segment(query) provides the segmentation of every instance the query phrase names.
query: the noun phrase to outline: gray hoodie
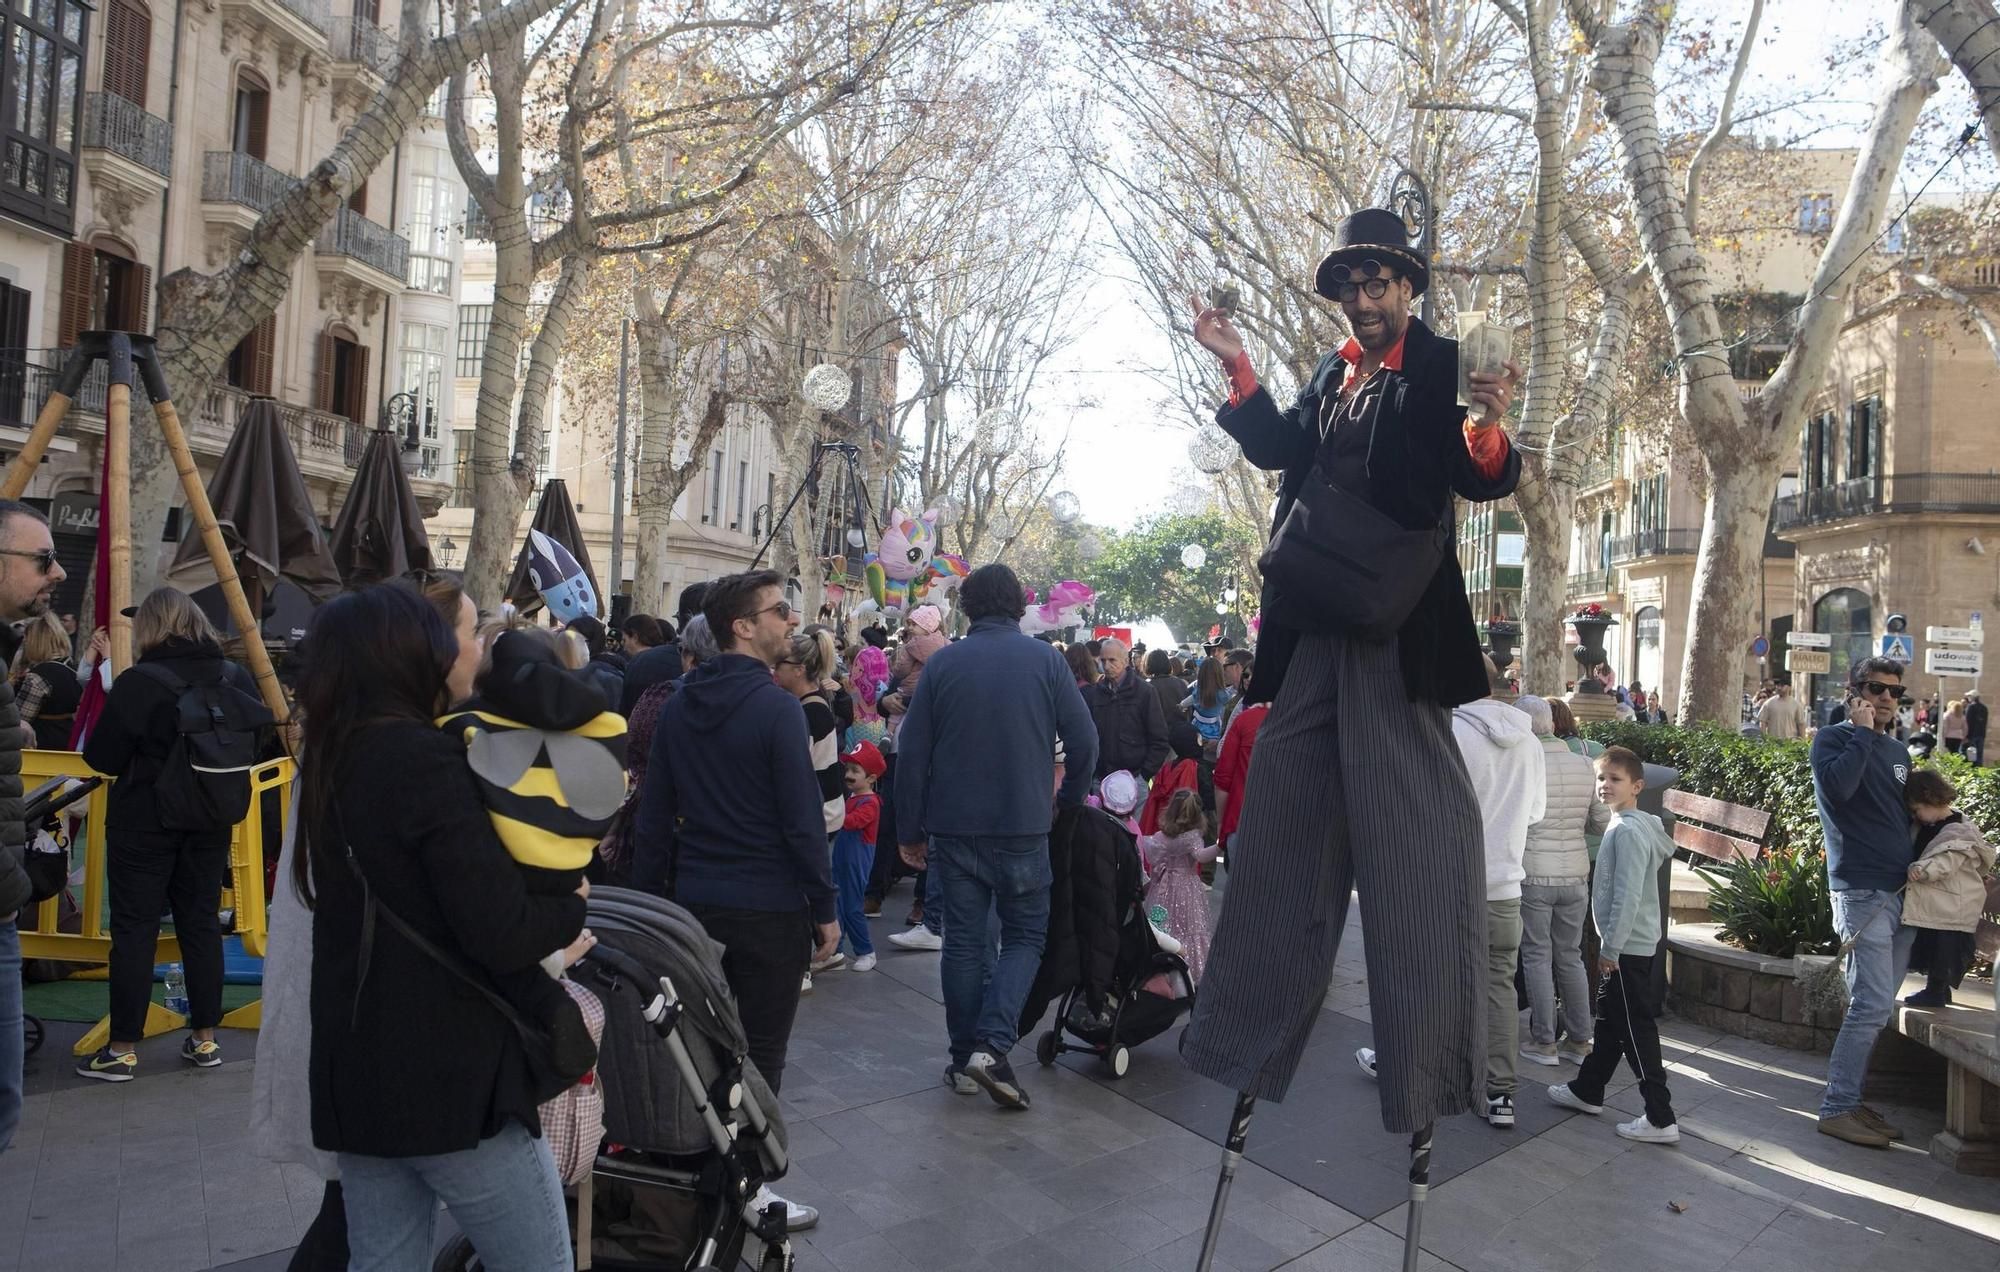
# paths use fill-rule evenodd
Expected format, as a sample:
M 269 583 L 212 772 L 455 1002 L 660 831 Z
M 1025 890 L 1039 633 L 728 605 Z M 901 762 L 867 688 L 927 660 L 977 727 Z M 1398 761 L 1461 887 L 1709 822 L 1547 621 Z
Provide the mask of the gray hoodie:
M 1527 716 L 1509 704 L 1488 697 L 1453 709 L 1452 729 L 1478 801 L 1484 827 L 1487 900 L 1519 899 L 1525 872 L 1523 862 L 1529 825 L 1545 817 L 1547 796 L 1544 754 Z
M 1607 959 L 1626 955 L 1649 957 L 1657 952 L 1662 936 L 1659 909 L 1658 869 L 1673 853 L 1672 841 L 1655 815 L 1637 809 L 1613 815 L 1597 856 L 1592 897 L 1592 913 L 1601 938 L 1601 949 Z

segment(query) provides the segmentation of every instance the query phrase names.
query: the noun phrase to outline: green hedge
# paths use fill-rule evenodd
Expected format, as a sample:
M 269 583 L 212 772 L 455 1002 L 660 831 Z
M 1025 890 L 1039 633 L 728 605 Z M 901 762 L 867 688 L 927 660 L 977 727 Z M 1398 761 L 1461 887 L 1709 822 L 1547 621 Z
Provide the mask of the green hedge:
M 1679 769 L 1678 789 L 1771 812 L 1774 818 L 1769 843 L 1774 848 L 1810 852 L 1824 850 L 1813 796 L 1808 743 L 1804 741 L 1776 742 L 1742 735 L 1712 726 L 1689 728 L 1661 724 L 1599 723 L 1582 727 L 1583 735 L 1605 744 L 1625 746 L 1650 762 Z M 1929 761 L 1959 789 L 1958 808 L 1991 840 L 2000 829 L 2000 768 L 1976 769 L 1956 756 L 1940 751 Z

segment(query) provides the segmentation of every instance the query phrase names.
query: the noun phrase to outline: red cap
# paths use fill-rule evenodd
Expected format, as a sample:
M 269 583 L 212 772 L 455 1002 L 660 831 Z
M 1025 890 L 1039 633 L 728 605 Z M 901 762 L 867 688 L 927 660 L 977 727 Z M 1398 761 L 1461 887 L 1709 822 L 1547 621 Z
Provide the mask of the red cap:
M 886 763 L 879 749 L 871 742 L 864 740 L 856 744 L 854 748 L 840 757 L 842 764 L 853 764 L 861 768 L 873 778 L 880 779 L 886 770 Z

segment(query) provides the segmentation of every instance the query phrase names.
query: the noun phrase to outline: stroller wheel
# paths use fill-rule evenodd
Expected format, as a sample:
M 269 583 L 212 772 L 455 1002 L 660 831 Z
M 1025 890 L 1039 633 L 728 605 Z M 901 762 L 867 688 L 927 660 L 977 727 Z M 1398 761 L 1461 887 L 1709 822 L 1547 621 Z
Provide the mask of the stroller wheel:
M 1113 1078 L 1123 1078 L 1129 1070 L 1129 1063 L 1130 1057 L 1128 1048 L 1122 1045 L 1116 1045 L 1105 1058 Z
M 470 1240 L 460 1233 L 444 1246 L 435 1257 L 431 1272 L 476 1272 L 484 1266 Z
M 1038 1038 L 1035 1052 L 1038 1063 L 1043 1067 L 1052 1066 L 1057 1058 L 1060 1044 L 1058 1034 L 1053 1030 L 1043 1034 Z
M 43 1022 L 37 1017 L 32 1015 L 24 1015 L 24 1054 L 33 1054 L 43 1045 L 45 1034 Z

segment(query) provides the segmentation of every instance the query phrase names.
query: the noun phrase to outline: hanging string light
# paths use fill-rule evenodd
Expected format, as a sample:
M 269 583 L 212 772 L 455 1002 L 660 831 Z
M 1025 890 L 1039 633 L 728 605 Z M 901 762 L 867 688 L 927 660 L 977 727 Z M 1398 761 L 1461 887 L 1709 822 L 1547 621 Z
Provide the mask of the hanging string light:
M 1049 502 L 1050 515 L 1057 524 L 1066 526 L 1075 522 L 1081 514 L 1081 500 L 1073 493 L 1064 489 L 1052 496 Z
M 1207 560 L 1207 554 L 1204 548 L 1198 544 L 1188 544 L 1181 549 L 1180 559 L 1183 565 L 1188 569 L 1199 570 L 1204 566 Z
M 852 384 L 848 371 L 831 363 L 820 363 L 808 370 L 802 381 L 802 394 L 807 403 L 819 411 L 834 412 L 846 406 L 852 395 Z
M 1211 422 L 1203 425 L 1197 430 L 1190 443 L 1189 454 L 1193 466 L 1205 475 L 1216 475 L 1226 470 L 1236 457 L 1238 444 L 1218 425 Z

